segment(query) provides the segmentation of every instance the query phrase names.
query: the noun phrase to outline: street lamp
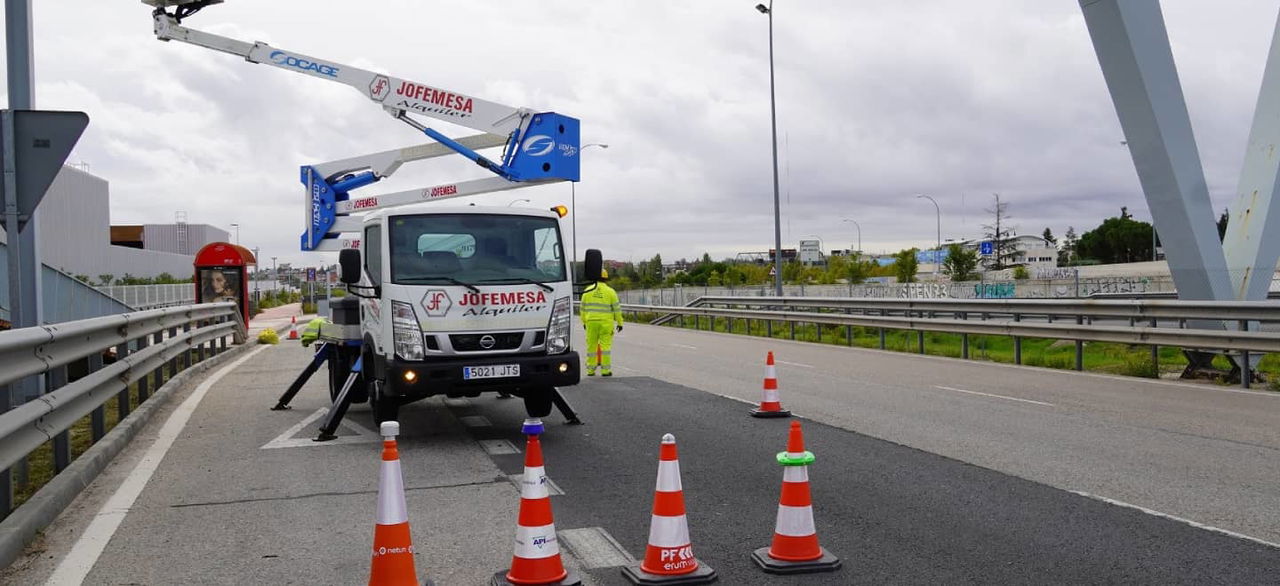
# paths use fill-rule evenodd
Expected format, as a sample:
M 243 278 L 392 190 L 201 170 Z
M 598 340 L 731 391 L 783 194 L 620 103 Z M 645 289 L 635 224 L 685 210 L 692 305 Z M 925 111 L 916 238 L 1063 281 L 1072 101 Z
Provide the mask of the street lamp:
M 231 225 L 235 230 L 235 244 L 238 245 L 240 244 L 240 240 L 239 235 L 240 237 L 239 229 L 240 225 L 237 223 L 232 223 Z
M 278 271 L 276 265 L 277 257 L 273 256 L 272 258 L 273 268 L 272 272 L 273 276 L 273 280 L 272 291 L 277 291 L 279 283 L 279 278 Z
M 927 199 L 932 202 L 935 207 L 937 222 L 937 247 L 933 256 L 934 264 L 934 274 L 937 275 L 940 264 L 941 250 L 940 225 L 940 209 L 936 201 L 931 196 L 921 194 L 916 196 L 918 198 L 922 198 Z
M 517 199 L 510 202 L 507 207 L 511 207 L 515 204 L 521 202 L 531 202 L 531 200 L 529 199 Z
M 861 243 L 861 236 L 860 225 L 854 220 L 846 218 L 841 221 L 847 223 L 853 223 L 857 229 L 857 260 L 860 260 L 861 250 L 862 250 Z
M 576 247 L 577 242 L 576 231 L 576 217 L 577 213 L 576 206 L 576 182 L 571 182 L 571 211 L 572 215 L 571 220 L 572 230 L 573 250 L 572 254 L 573 256 L 570 271 L 575 270 L 577 260 Z M 597 143 L 590 143 L 579 147 L 579 153 L 585 151 L 588 147 L 597 146 L 603 149 L 609 148 L 609 144 Z
M 777 152 L 776 106 L 772 26 L 772 0 L 770 0 L 769 5 L 759 4 L 755 6 L 757 10 L 768 17 L 769 25 L 769 54 L 772 143 L 773 175 L 775 234 L 775 251 L 774 260 L 775 282 L 775 295 L 781 297 L 783 293 L 782 288 L 782 272 L 781 261 L 782 257 L 781 244 L 779 187 Z

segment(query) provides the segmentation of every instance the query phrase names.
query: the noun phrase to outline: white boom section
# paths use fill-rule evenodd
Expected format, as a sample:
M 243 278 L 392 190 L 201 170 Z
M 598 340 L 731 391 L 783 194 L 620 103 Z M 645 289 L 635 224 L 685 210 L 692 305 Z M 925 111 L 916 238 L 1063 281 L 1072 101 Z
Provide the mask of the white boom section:
M 184 27 L 171 15 L 161 12 L 154 15 L 154 33 L 161 41 L 175 40 L 243 57 L 249 62 L 264 64 L 351 86 L 396 116 L 401 112 L 418 114 L 488 133 L 506 137 L 521 127 L 533 112 L 529 109 L 511 107 L 440 88 L 276 48 L 262 42 L 250 43 Z
M 324 178 L 334 177 L 344 173 L 368 170 L 380 178 L 385 178 L 396 172 L 403 163 L 457 154 L 454 150 L 440 143 L 432 142 L 404 148 L 390 150 L 312 165 Z M 506 145 L 506 137 L 494 134 L 481 134 L 458 139 L 457 142 L 473 150 L 479 150 Z
M 438 185 L 337 202 L 334 209 L 337 214 L 347 214 L 371 211 L 385 208 L 418 203 L 478 195 L 548 183 L 558 182 L 558 180 L 539 182 L 512 182 L 500 177 L 492 177 Z

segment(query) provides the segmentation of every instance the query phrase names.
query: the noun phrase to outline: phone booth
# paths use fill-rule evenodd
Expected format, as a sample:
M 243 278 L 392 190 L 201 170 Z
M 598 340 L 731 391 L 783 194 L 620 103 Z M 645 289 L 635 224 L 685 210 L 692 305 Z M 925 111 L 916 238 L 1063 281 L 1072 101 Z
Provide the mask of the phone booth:
M 249 324 L 248 277 L 248 266 L 256 266 L 256 259 L 251 251 L 241 246 L 224 242 L 215 242 L 206 245 L 197 252 L 194 260 L 196 297 L 198 303 L 207 303 L 225 301 L 235 301 L 238 305 L 245 324 Z

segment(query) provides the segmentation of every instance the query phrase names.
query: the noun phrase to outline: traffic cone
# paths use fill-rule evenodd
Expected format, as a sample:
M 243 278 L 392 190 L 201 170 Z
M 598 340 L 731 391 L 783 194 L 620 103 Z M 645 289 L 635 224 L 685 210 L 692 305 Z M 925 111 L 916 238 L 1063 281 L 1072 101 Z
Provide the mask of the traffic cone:
M 380 433 L 384 437 L 378 496 L 378 510 L 373 542 L 371 570 L 368 586 L 418 586 L 413 557 L 414 553 L 407 516 L 407 508 L 403 488 L 401 469 L 395 437 L 399 434 L 399 422 L 387 421 L 381 424 Z
M 513 558 L 510 569 L 496 573 L 490 582 L 491 586 L 526 585 L 544 585 L 567 586 L 577 585 L 582 583 L 575 574 L 565 569 L 562 562 L 556 536 L 540 443 L 538 436 L 544 431 L 541 419 L 531 418 L 525 420 L 522 430 L 527 436 L 524 472 L 521 483 L 521 498 Z
M 777 454 L 777 459 L 785 468 L 773 540 L 770 547 L 757 549 L 752 553 L 752 557 L 765 572 L 777 574 L 792 574 L 834 571 L 841 566 L 841 560 L 820 547 L 814 523 L 807 468 L 815 459 L 813 454 L 804 449 L 801 425 L 797 420 L 791 423 L 787 450 Z
M 717 579 L 714 569 L 700 563 L 693 555 L 686 519 L 675 439 L 672 434 L 665 434 L 662 439 L 649 538 L 643 563 L 627 566 L 622 569 L 623 575 L 636 584 L 650 585 L 687 584 L 700 584 L 709 583 Z
M 769 351 L 767 357 L 765 376 L 763 383 L 763 397 L 759 407 L 751 411 L 751 415 L 755 417 L 768 418 L 789 417 L 791 412 L 783 409 L 779 401 L 777 381 L 773 353 Z

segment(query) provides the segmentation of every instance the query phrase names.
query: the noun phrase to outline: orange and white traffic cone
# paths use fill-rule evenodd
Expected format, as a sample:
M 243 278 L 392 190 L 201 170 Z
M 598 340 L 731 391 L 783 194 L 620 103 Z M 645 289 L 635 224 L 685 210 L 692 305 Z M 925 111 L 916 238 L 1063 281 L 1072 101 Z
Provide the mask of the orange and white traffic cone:
M 757 549 L 751 556 L 765 572 L 778 574 L 794 574 L 833 571 L 841 567 L 841 560 L 820 547 L 814 524 L 807 466 L 815 460 L 814 455 L 804 449 L 801 425 L 798 421 L 792 421 L 786 452 L 778 453 L 777 459 L 785 468 L 773 540 L 770 547 Z
M 768 418 L 789 417 L 791 412 L 783 409 L 779 400 L 778 389 L 773 353 L 769 351 L 767 356 L 765 376 L 763 383 L 763 398 L 758 408 L 751 410 L 751 415 L 755 417 Z
M 650 585 L 685 584 L 701 584 L 715 581 L 717 577 L 714 569 L 700 563 L 693 555 L 685 511 L 675 439 L 672 434 L 665 434 L 662 439 L 649 538 L 643 563 L 627 566 L 622 569 L 623 575 L 636 584 Z
M 525 420 L 522 430 L 527 436 L 524 472 L 521 483 L 521 497 L 513 558 L 510 569 L 496 573 L 490 582 L 491 586 L 526 585 L 543 585 L 570 586 L 582 584 L 577 576 L 563 567 L 556 535 L 540 443 L 538 436 L 544 431 L 541 419 L 531 418 Z
M 414 561 L 414 550 L 411 539 L 399 457 L 395 438 L 399 432 L 399 422 L 388 421 L 381 424 L 380 431 L 384 439 L 380 475 L 377 518 L 374 535 L 369 586 L 418 586 Z
M 299 339 L 296 326 L 296 316 L 291 316 L 291 323 L 290 330 L 288 335 L 288 339 L 293 340 Z

